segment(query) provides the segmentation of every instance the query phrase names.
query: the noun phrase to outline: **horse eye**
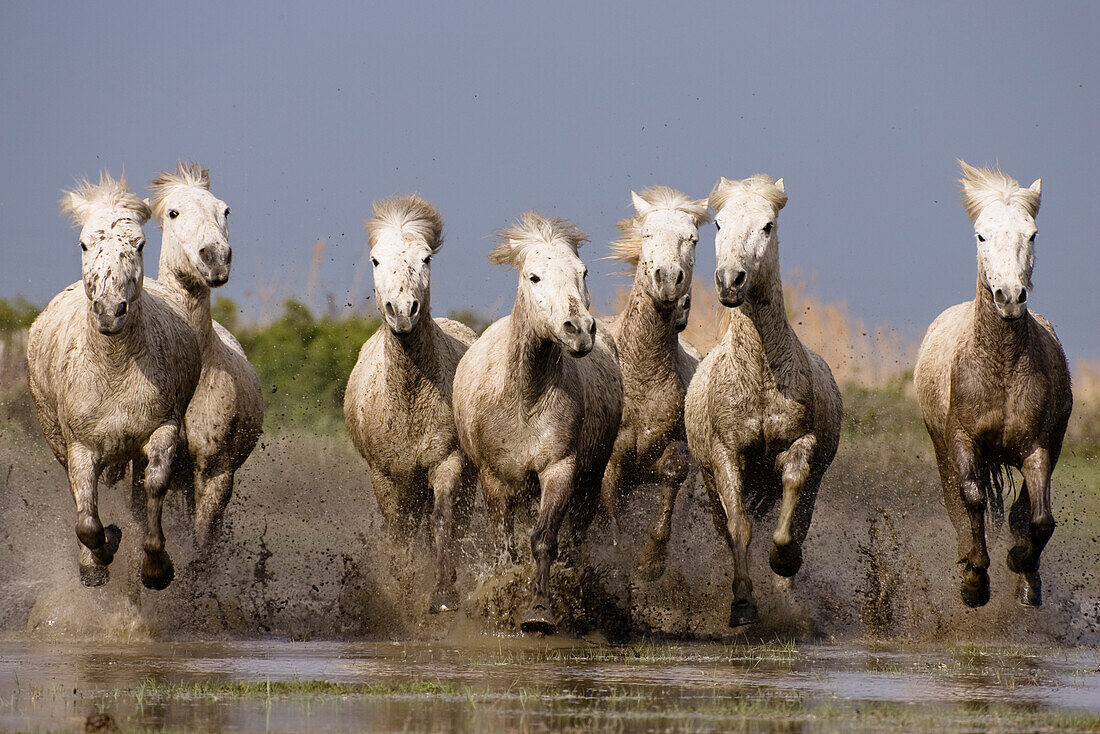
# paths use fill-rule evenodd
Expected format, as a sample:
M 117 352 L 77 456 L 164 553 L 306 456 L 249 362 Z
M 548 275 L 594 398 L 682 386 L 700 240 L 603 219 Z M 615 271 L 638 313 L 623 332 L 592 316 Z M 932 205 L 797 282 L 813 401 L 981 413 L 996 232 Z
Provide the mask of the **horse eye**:
M 168 214 L 169 218 L 174 220 L 175 219 L 179 216 L 179 214 L 178 210 L 169 210 Z
M 424 264 L 428 264 L 430 263 L 432 259 L 432 255 L 428 254 L 425 258 L 424 256 L 423 262 Z
M 773 222 L 769 222 L 764 225 L 763 230 L 764 234 L 768 234 L 772 231 L 774 224 Z
M 537 283 L 541 280 L 539 276 L 532 273 L 529 277 L 530 282 L 535 283 Z
M 138 243 L 137 248 L 136 247 L 138 254 L 142 252 L 145 245 L 145 240 L 143 239 Z
M 715 222 L 716 230 L 720 231 L 721 228 L 720 225 L 716 219 Z
M 225 217 L 223 218 L 227 218 L 230 216 L 231 212 L 229 208 L 227 207 L 224 212 L 223 216 Z
M 1033 244 L 1034 244 L 1036 236 L 1037 233 L 1033 233 L 1029 239 L 1029 242 Z
M 980 234 L 977 234 L 977 238 L 978 242 L 984 242 L 986 241 L 984 237 Z
M 376 257 L 372 257 L 371 260 L 372 264 L 376 267 L 380 264 Z
M 82 251 L 85 252 L 88 250 L 87 245 L 81 241 L 77 241 Z
M 582 275 L 582 278 L 587 278 L 589 272 L 587 268 L 585 268 Z

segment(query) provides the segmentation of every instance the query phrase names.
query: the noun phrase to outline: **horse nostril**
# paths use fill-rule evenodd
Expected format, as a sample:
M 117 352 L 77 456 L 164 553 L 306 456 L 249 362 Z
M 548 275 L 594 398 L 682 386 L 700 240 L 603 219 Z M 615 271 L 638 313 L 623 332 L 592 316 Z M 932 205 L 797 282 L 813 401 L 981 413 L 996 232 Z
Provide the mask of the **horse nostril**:
M 92 305 L 93 311 L 97 316 L 101 315 L 103 311 L 103 306 L 102 302 L 98 301 L 94 301 Z
M 684 272 L 681 270 L 678 275 L 676 283 L 678 285 L 682 283 L 684 279 Z
M 419 303 L 417 300 L 413 300 L 410 312 L 410 316 L 414 316 L 418 313 L 419 309 Z
M 573 320 L 569 320 L 564 323 L 564 330 L 571 335 L 580 332 Z
M 594 337 L 596 333 L 596 325 L 595 320 L 593 320 L 590 325 L 589 330 L 589 334 Z
M 747 273 L 743 270 L 742 270 L 737 273 L 733 283 L 734 287 L 741 287 L 744 283 L 747 277 Z
M 1004 293 L 1000 288 L 996 288 L 993 292 L 993 296 L 995 301 L 1002 304 L 1006 302 L 1007 299 Z
M 1027 290 L 1022 290 L 1017 301 L 1018 303 L 1022 304 L 1027 301 Z
M 391 317 L 395 316 L 395 312 L 392 303 L 387 301 L 384 305 L 385 310 L 387 315 Z
M 115 311 L 115 316 L 120 317 L 126 314 L 128 307 L 128 303 L 123 300 L 118 306 Z
M 655 268 L 653 274 L 654 282 L 659 284 L 662 279 L 662 268 Z

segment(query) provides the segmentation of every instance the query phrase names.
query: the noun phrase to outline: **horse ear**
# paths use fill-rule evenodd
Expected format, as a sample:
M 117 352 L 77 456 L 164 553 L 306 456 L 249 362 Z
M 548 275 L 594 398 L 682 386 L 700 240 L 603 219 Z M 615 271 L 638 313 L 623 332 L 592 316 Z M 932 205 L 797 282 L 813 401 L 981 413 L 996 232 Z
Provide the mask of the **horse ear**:
M 89 205 L 89 200 L 79 191 L 66 191 L 60 202 L 62 213 L 69 215 L 74 224 L 82 226 L 87 213 L 87 209 Z
M 1030 186 L 1029 189 L 1037 194 L 1041 194 L 1041 178 L 1037 178 Z
M 651 204 L 644 199 L 638 194 L 632 190 L 631 192 L 632 204 L 638 214 L 646 214 L 653 208 Z
M 781 192 L 785 193 L 784 179 L 781 177 L 775 181 L 775 185 Z

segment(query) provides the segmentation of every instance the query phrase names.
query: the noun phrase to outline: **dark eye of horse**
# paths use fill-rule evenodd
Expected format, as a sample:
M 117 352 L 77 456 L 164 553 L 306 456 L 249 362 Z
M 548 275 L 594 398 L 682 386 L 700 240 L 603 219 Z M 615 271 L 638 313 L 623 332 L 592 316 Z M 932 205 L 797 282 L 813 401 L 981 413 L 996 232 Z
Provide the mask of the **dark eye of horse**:
M 977 234 L 977 238 L 978 242 L 984 242 L 986 241 L 984 237 L 980 234 Z
M 430 263 L 432 259 L 432 255 L 427 255 L 423 260 L 424 265 L 425 264 L 429 264 Z
M 137 252 L 140 253 L 142 252 L 145 245 L 145 240 L 141 240 L 137 246 Z
M 587 278 L 587 277 L 589 273 L 587 268 L 585 268 L 582 275 L 582 278 Z
M 716 219 L 715 222 L 716 230 L 720 231 L 721 228 L 720 225 Z
M 81 241 L 77 241 L 82 251 L 85 252 L 87 251 L 87 245 Z
M 168 212 L 168 214 L 169 218 L 174 220 L 175 219 L 179 216 L 179 212 L 178 211 L 173 209 Z
M 224 219 L 229 217 L 231 212 L 229 208 L 227 207 L 224 212 L 223 217 L 224 215 Z
M 533 274 L 529 276 L 529 278 L 530 282 L 534 283 L 538 283 L 542 279 L 537 275 Z
M 379 265 L 379 261 L 374 257 L 371 258 L 372 265 L 376 267 Z
M 1036 236 L 1037 233 L 1033 233 L 1029 239 L 1029 242 L 1033 244 L 1034 244 Z
M 769 222 L 764 225 L 763 230 L 764 234 L 769 234 L 772 230 L 774 226 L 774 222 Z

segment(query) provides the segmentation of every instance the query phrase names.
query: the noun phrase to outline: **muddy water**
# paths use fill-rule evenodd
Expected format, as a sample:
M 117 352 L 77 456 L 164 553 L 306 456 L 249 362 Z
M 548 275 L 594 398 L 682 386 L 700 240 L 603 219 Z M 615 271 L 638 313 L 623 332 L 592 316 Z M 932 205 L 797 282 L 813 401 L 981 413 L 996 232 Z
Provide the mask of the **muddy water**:
M 561 729 L 655 731 L 722 731 L 736 726 L 794 731 L 896 726 L 936 729 L 996 729 L 1008 731 L 1050 727 L 1086 730 L 1100 725 L 1100 657 L 1095 650 L 957 647 L 879 647 L 811 645 L 719 645 L 715 644 L 612 646 L 569 641 L 485 637 L 459 644 L 433 643 L 256 642 L 107 644 L 0 641 L 0 729 L 81 730 L 88 714 L 107 713 L 121 728 L 166 728 L 184 731 L 427 730 L 513 731 Z

